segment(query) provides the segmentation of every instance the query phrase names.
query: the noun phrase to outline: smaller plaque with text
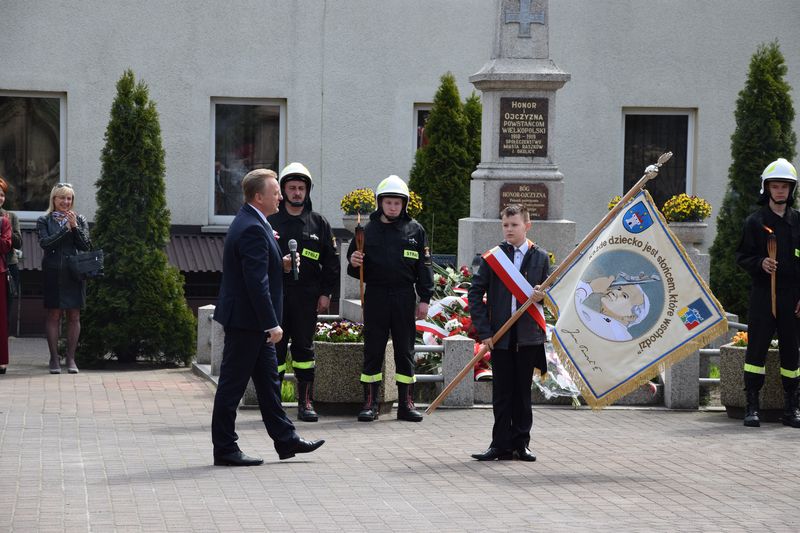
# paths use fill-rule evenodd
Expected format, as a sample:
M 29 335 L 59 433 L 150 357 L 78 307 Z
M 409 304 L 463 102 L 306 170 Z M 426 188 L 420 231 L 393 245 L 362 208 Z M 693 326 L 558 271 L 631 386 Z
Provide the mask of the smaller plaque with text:
M 526 207 L 530 214 L 531 220 L 546 220 L 548 217 L 548 190 L 546 185 L 542 183 L 507 183 L 501 186 L 500 193 L 500 210 L 511 204 L 520 204 Z

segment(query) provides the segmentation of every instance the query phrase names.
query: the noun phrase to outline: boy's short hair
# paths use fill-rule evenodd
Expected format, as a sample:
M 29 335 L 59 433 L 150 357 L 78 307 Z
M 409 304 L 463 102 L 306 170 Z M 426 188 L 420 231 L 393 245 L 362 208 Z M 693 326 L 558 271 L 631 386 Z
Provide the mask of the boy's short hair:
M 500 218 L 513 216 L 517 215 L 521 215 L 524 221 L 527 222 L 530 220 L 530 215 L 528 209 L 524 205 L 520 204 L 510 204 L 502 209 L 500 213 Z

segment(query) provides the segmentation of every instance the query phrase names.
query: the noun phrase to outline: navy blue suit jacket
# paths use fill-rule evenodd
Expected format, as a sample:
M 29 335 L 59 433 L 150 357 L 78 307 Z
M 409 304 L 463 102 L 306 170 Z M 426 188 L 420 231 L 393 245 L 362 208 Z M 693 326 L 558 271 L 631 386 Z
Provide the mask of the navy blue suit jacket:
M 226 328 L 235 328 L 247 330 L 264 331 L 276 327 L 281 324 L 283 295 L 282 279 L 283 275 L 283 263 L 279 248 L 270 226 L 264 223 L 254 208 L 246 203 L 238 212 L 228 230 L 223 248 L 223 273 L 220 291 L 213 318 Z

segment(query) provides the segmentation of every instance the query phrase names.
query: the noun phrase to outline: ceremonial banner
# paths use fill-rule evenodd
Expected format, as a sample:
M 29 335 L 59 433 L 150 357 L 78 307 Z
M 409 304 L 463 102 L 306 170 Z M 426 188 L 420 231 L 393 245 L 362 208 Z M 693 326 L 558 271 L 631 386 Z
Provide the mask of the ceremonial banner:
M 557 318 L 553 342 L 586 401 L 594 409 L 610 404 L 727 331 L 727 321 L 723 309 L 697 272 L 681 244 L 672 234 L 649 194 L 644 189 L 630 200 L 547 291 L 546 304 Z

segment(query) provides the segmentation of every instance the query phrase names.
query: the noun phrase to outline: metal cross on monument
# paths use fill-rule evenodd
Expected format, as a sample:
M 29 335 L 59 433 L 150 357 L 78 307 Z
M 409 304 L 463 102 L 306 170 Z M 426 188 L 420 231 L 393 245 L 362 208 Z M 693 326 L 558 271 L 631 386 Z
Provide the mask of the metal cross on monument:
M 531 24 L 545 24 L 545 13 L 540 5 L 538 11 L 532 11 L 532 0 L 520 0 L 520 10 L 515 12 L 506 10 L 504 14 L 505 18 L 505 24 L 514 23 L 519 23 L 519 29 L 518 38 L 531 38 Z

